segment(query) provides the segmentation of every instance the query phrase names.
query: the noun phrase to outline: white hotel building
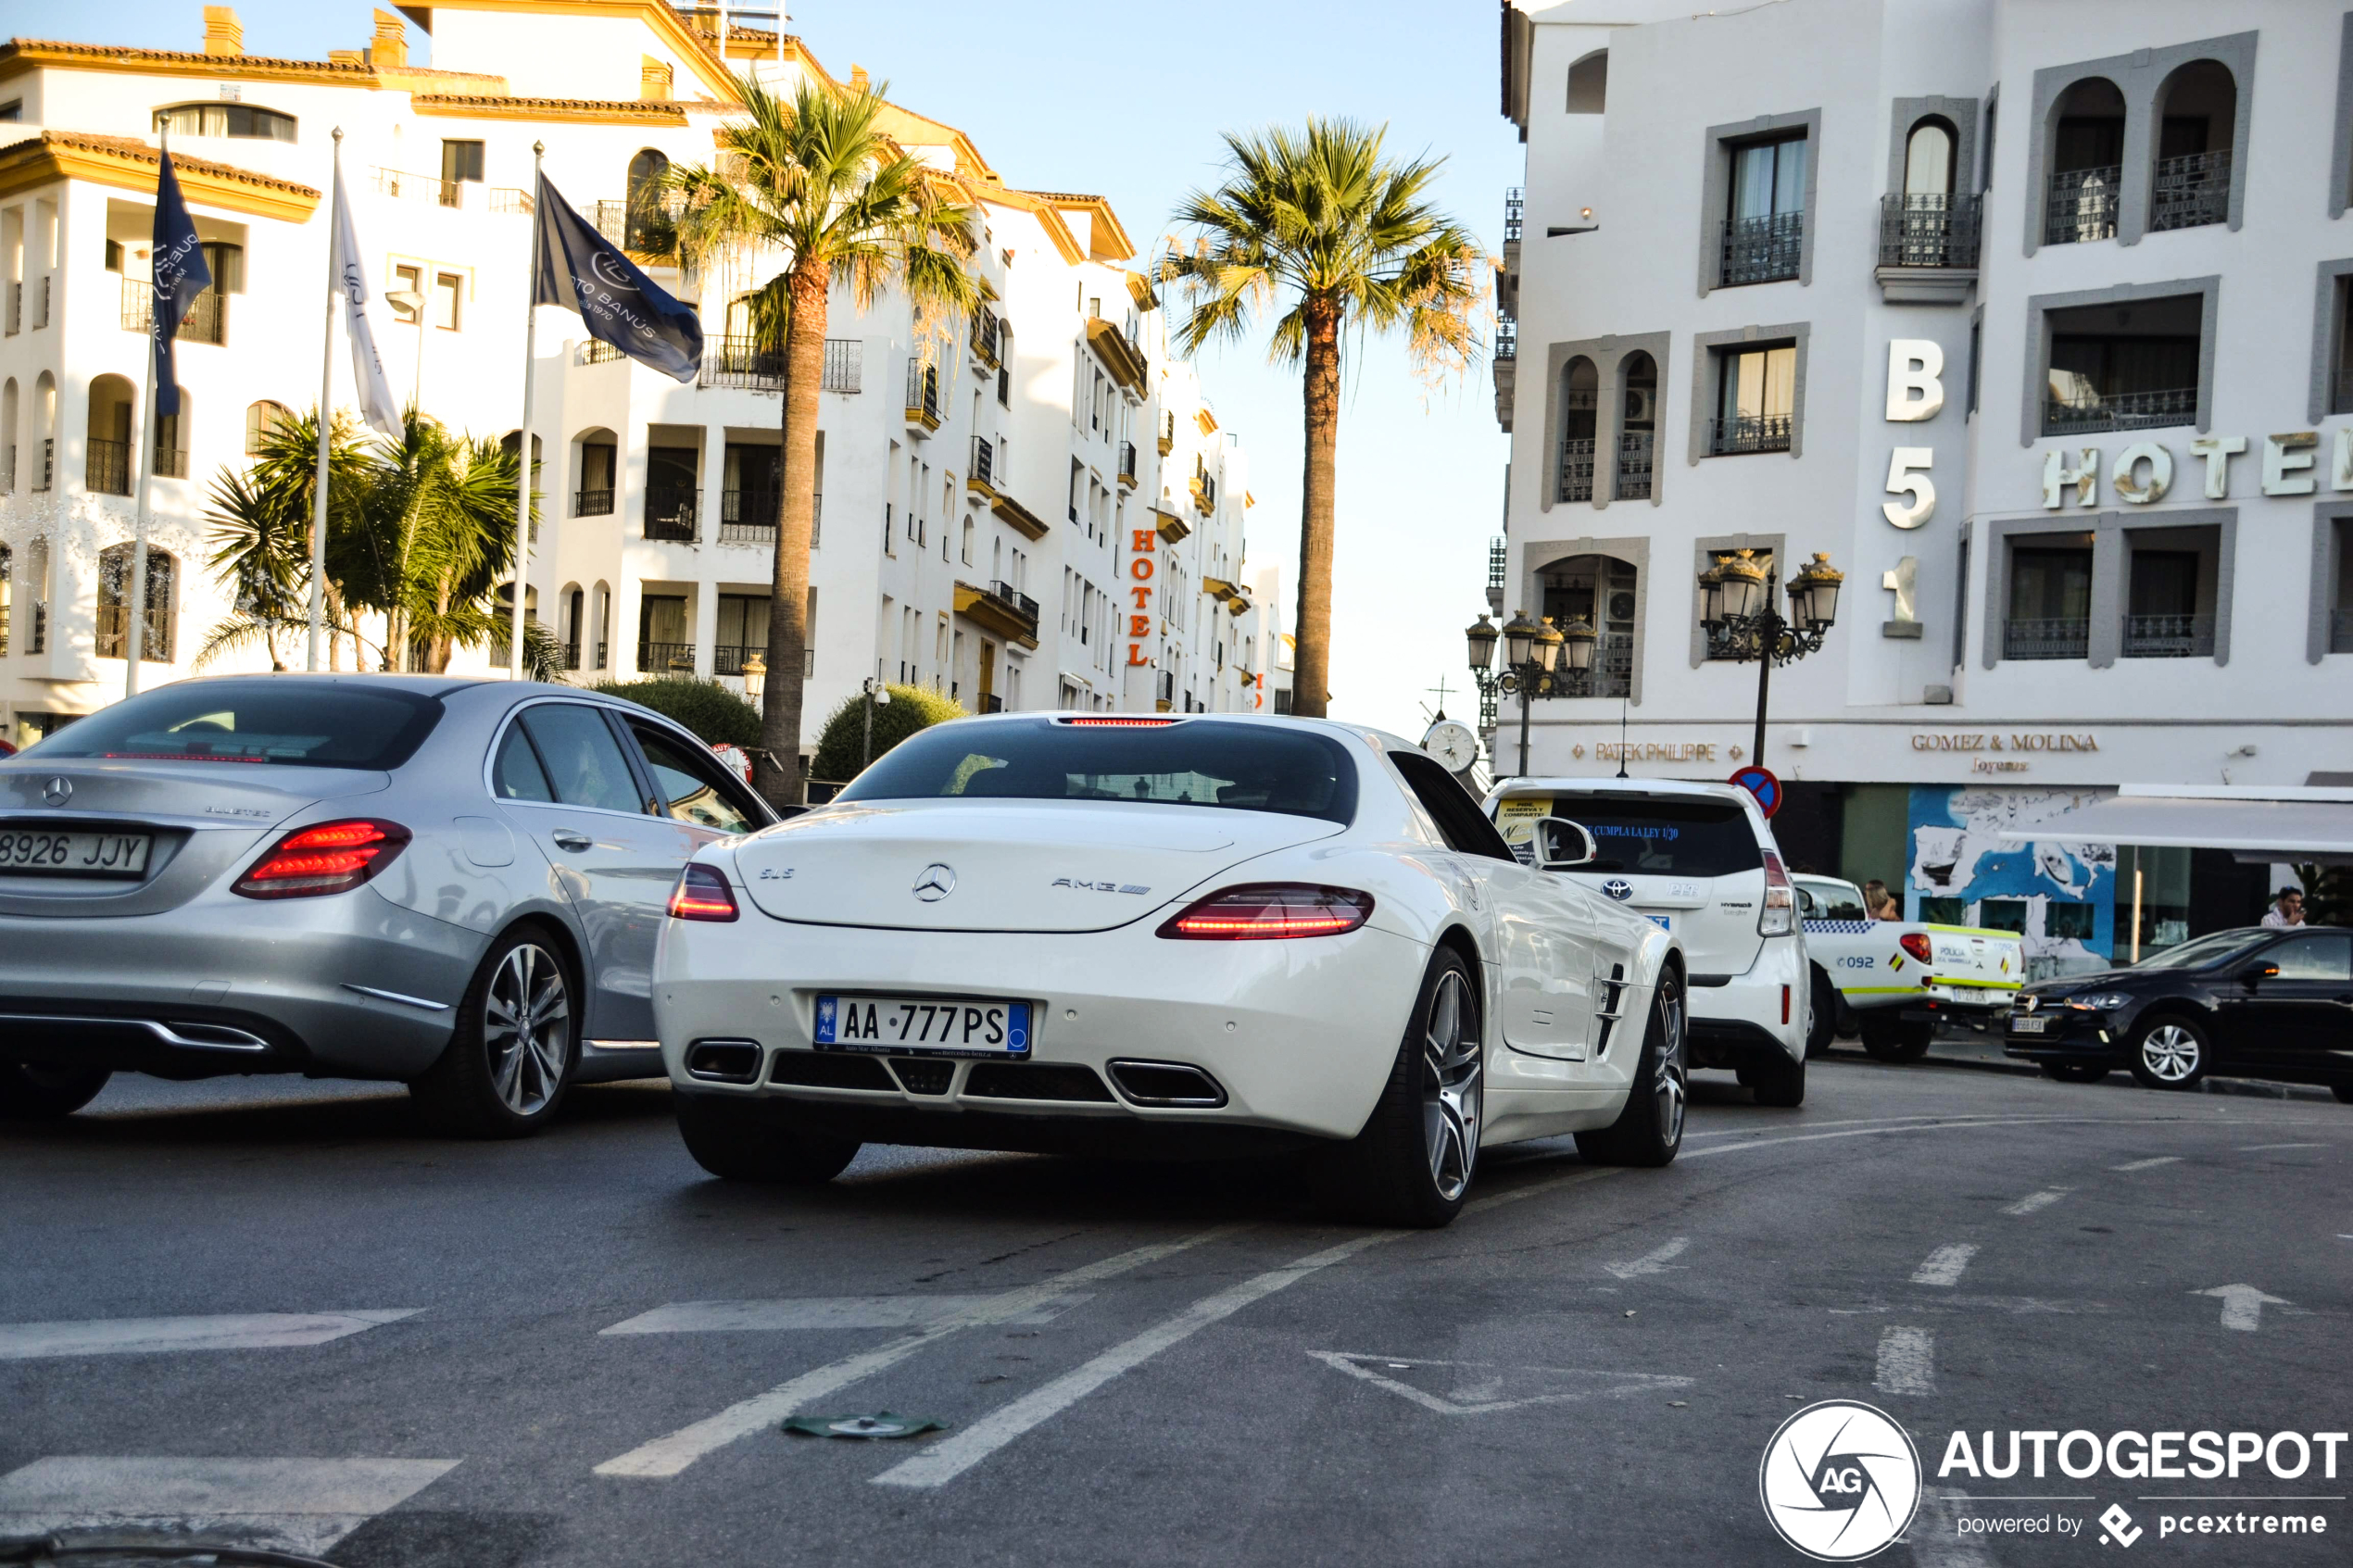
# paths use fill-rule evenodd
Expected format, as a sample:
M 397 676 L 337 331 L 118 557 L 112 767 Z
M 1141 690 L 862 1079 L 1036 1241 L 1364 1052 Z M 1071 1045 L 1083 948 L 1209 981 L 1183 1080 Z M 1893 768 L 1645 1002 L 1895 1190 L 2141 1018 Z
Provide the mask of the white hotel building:
M 1751 549 L 1782 578 L 1822 551 L 1847 573 L 1836 625 L 1819 654 L 1775 671 L 1766 761 L 1791 787 L 1777 830 L 1793 859 L 1901 889 L 1909 912 L 2022 928 L 2040 968 L 2081 966 L 2129 945 L 2132 873 L 2140 871 L 2145 946 L 2253 918 L 2266 871 L 2215 852 L 2070 846 L 2058 818 L 2121 784 L 2353 784 L 2353 12 L 2312 0 L 2257 0 L 2224 9 L 2175 0 L 1793 0 L 1698 16 L 1680 0 L 1506 1 L 1503 105 L 1528 148 L 1502 279 L 1517 354 L 1498 364 L 1497 411 L 1513 440 L 1505 534 L 1491 569 L 1495 608 L 1593 621 L 1603 637 L 1586 693 L 1534 705 L 1533 772 L 1614 774 L 1623 700 L 1634 774 L 1724 779 L 1750 746 L 1757 667 L 1707 659 L 1695 578 L 1719 553 Z M 1517 707 L 1506 706 L 1494 744 L 1499 769 L 1516 761 Z M 2047 820 L 2052 840 L 2030 849 L 1992 835 Z
M 205 7 L 201 51 L 10 40 L 0 56 L 0 717 L 20 743 L 121 694 L 125 578 L 142 442 L 155 440 L 147 685 L 190 674 L 193 652 L 233 607 L 208 570 L 204 516 L 215 475 L 240 468 L 263 420 L 318 396 L 334 128 L 372 287 L 425 296 L 422 309 L 373 309 L 390 381 L 452 428 L 514 437 L 522 401 L 533 143 L 545 142 L 547 178 L 703 314 L 709 349 L 691 386 L 616 358 L 565 311 L 540 311 L 532 436 L 543 497 L 526 604 L 556 631 L 581 682 L 686 671 L 738 683 L 747 655 L 763 654 L 780 450 L 780 365 L 750 352 L 739 299 L 780 269 L 774 255 L 683 276 L 630 202 L 668 167 L 710 161 L 742 72 L 779 88 L 830 76 L 800 42 L 652 0 L 464 0 L 402 10 L 433 38 L 431 67 L 409 62 L 401 17 L 378 10 L 375 38 L 320 63 L 248 56 L 233 10 Z M 1269 576 L 1245 576 L 1245 459 L 1187 363 L 1169 358 L 1164 315 L 1128 232 L 1102 197 L 1014 187 L 960 130 L 893 105 L 886 128 L 976 220 L 973 261 L 989 302 L 975 320 L 920 333 L 896 294 L 863 313 L 836 293 L 822 404 L 807 734 L 869 674 L 938 686 L 972 709 L 1275 709 L 1286 675 Z M 218 279 L 176 345 L 183 413 L 141 432 L 145 303 L 159 131 L 168 121 L 183 189 Z M 339 327 L 333 349 L 337 404 L 355 401 Z

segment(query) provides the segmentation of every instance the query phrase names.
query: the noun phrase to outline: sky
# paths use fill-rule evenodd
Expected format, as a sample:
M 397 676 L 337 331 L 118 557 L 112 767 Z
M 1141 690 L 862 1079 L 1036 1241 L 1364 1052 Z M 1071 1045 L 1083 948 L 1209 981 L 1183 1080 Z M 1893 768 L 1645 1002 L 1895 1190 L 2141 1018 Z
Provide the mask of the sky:
M 1462 0 L 1438 6 L 1363 0 L 1196 0 L 1177 7 L 1050 0 L 799 0 L 789 26 L 837 78 L 862 64 L 901 104 L 964 130 L 1011 184 L 1106 195 L 1139 246 L 1155 248 L 1181 195 L 1218 179 L 1222 132 L 1323 115 L 1386 123 L 1392 153 L 1445 157 L 1435 199 L 1499 252 L 1504 189 L 1520 179 L 1521 147 L 1498 109 L 1497 27 L 1493 6 Z M 1348 363 L 1340 427 L 1331 713 L 1418 738 L 1441 697 L 1454 717 L 1475 716 L 1460 632 L 1485 606 L 1486 543 L 1500 531 L 1507 439 L 1498 433 L 1486 369 L 1431 389 L 1415 379 L 1400 345 L 1374 341 Z M 1263 337 L 1203 355 L 1202 374 L 1225 429 L 1240 433 L 1250 462 L 1249 565 L 1283 564 L 1286 598 L 1295 590 L 1302 428 L 1297 373 L 1266 364 Z M 15 1 L 6 25 L 15 35 L 195 50 L 202 46 L 201 0 Z M 235 0 L 250 53 L 313 59 L 368 41 L 372 6 L 349 0 Z M 430 43 L 411 28 L 412 59 Z

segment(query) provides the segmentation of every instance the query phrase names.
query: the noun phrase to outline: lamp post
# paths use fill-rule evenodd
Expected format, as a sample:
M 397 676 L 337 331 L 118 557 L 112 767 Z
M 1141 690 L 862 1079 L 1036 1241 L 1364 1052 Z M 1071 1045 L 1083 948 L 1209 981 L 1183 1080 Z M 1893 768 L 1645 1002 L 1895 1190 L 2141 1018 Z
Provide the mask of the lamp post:
M 1590 672 L 1597 633 L 1582 617 L 1573 618 L 1566 628 L 1555 628 L 1549 617 L 1536 621 L 1520 610 L 1499 631 L 1483 613 L 1465 633 L 1470 668 L 1483 693 L 1516 694 L 1521 701 L 1517 775 L 1529 774 L 1530 707 L 1532 699 L 1567 694 L 1567 675 Z M 1502 670 L 1492 668 L 1497 642 L 1504 646 Z
M 1697 575 L 1703 594 L 1702 621 L 1710 659 L 1758 662 L 1759 671 L 1751 764 L 1763 765 L 1770 674 L 1775 664 L 1785 664 L 1819 651 L 1833 622 L 1843 574 L 1833 567 L 1827 553 L 1819 553 L 1790 581 L 1786 591 L 1791 609 L 1786 619 L 1774 608 L 1775 572 L 1755 559 L 1752 549 L 1718 555 L 1714 565 Z
M 756 709 L 761 707 L 763 699 L 766 667 L 763 656 L 755 652 L 746 656 L 742 662 L 741 672 L 744 681 L 747 701 Z

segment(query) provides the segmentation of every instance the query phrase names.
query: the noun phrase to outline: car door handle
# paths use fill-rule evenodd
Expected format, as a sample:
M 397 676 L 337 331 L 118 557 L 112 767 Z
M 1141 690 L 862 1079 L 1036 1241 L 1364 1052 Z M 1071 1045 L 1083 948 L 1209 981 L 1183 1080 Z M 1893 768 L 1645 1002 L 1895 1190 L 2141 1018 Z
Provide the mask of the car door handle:
M 558 829 L 551 833 L 552 841 L 561 849 L 574 853 L 585 852 L 593 847 L 594 840 L 588 835 L 568 829 Z

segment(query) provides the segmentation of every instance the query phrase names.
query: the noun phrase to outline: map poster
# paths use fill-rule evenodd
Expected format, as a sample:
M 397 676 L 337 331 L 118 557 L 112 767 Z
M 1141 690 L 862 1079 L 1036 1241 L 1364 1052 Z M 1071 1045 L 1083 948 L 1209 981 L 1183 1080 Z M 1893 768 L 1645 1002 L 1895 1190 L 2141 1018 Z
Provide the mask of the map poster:
M 2007 930 L 2021 935 L 2030 979 L 2107 967 L 2115 939 L 2116 849 L 2113 845 L 2076 843 L 2066 836 L 2067 817 L 2113 792 L 2088 788 L 2029 788 L 1924 785 L 1909 791 L 1909 856 L 1904 904 L 1907 919 Z M 2046 828 L 2051 836 L 2020 843 L 2003 839 L 2004 832 Z

